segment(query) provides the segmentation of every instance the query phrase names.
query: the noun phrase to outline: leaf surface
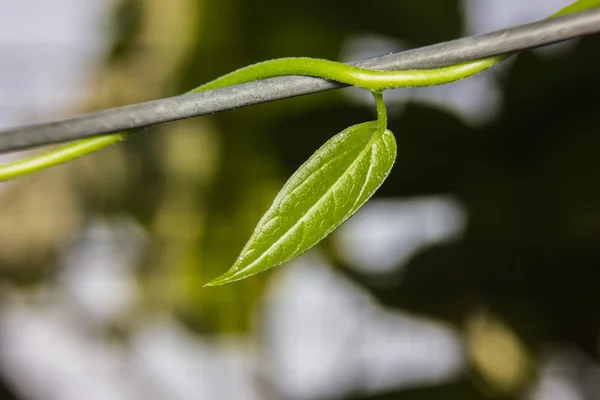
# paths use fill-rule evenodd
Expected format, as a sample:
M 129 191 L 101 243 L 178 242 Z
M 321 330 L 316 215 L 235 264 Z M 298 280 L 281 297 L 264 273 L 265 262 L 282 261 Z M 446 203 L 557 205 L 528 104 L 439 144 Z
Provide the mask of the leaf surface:
M 367 122 L 350 127 L 330 139 L 305 162 L 291 177 L 276 197 L 272 205 L 259 222 L 254 232 L 231 269 L 221 276 L 206 285 L 215 286 L 239 280 L 281 264 L 294 258 L 311 248 L 357 211 L 376 191 L 390 172 L 396 156 L 396 144 L 392 131 L 377 132 L 377 122 Z

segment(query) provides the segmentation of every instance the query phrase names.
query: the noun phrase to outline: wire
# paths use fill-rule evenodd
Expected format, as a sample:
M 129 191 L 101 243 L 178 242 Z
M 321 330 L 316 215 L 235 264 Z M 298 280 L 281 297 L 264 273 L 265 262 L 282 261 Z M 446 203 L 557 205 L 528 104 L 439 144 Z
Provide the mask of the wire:
M 267 79 L 224 88 L 172 97 L 86 114 L 68 119 L 14 128 L 0 132 L 0 153 L 21 150 L 38 146 L 65 142 L 109 133 L 125 131 L 192 117 L 308 94 L 344 87 L 345 85 L 318 78 L 299 76 L 286 76 Z M 397 53 L 390 54 L 350 63 L 365 68 L 376 70 L 393 70 L 434 68 L 538 47 L 600 32 L 600 8 L 546 20 Z

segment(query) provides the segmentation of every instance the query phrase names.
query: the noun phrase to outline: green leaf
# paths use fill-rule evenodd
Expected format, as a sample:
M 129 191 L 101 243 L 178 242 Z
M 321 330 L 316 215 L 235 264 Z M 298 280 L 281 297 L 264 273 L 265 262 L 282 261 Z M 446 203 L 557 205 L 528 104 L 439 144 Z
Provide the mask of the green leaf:
M 284 186 L 275 199 L 271 207 L 263 217 L 232 268 L 223 275 L 207 284 L 207 286 L 221 285 L 248 277 L 290 260 L 311 248 L 357 211 L 373 194 L 389 174 L 396 156 L 396 144 L 392 131 L 377 132 L 377 122 L 368 122 L 350 127 L 329 140 L 298 169 Z

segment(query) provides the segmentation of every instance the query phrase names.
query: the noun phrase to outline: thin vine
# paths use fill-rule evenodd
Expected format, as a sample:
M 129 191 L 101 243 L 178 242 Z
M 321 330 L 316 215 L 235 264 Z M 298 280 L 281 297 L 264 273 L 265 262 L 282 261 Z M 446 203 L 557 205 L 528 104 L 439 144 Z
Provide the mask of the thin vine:
M 300 57 L 276 59 L 254 64 L 237 70 L 196 88 L 191 93 L 221 88 L 273 77 L 288 75 L 299 75 L 319 77 L 366 89 L 374 95 L 377 108 L 377 121 L 353 126 L 334 136 L 299 168 L 284 186 L 271 207 L 263 217 L 232 268 L 223 275 L 207 284 L 213 286 L 242 279 L 287 261 L 303 253 L 321 240 L 357 211 L 372 195 L 383 182 L 392 168 L 396 155 L 396 143 L 393 135 L 387 128 L 387 117 L 383 94 L 385 89 L 439 85 L 457 81 L 482 72 L 510 56 L 504 55 L 433 69 L 393 71 L 375 71 L 327 60 Z M 84 139 L 35 156 L 0 166 L 0 181 L 16 178 L 72 160 L 123 140 L 135 131 L 129 131 Z M 553 14 L 550 18 L 586 10 L 600 6 L 600 0 L 579 0 Z

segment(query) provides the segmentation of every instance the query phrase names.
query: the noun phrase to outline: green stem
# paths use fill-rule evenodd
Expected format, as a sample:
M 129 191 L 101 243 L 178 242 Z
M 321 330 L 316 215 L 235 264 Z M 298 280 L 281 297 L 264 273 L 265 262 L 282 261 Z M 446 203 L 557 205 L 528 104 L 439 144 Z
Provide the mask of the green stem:
M 377 133 L 384 133 L 387 128 L 387 112 L 385 103 L 383 95 L 383 92 L 372 92 L 375 99 L 377 111 Z
M 64 145 L 52 150 L 24 159 L 0 165 L 0 181 L 4 181 L 17 178 L 22 176 L 28 174 L 55 166 L 99 150 L 112 144 L 123 140 L 131 133 L 127 132 L 122 132 L 88 139 L 84 139 L 70 144 Z
M 233 72 L 192 90 L 196 92 L 229 86 L 266 78 L 285 75 L 305 75 L 326 78 L 367 89 L 374 93 L 378 108 L 378 117 L 381 127 L 385 126 L 385 107 L 381 93 L 385 89 L 401 87 L 428 86 L 453 82 L 476 74 L 496 64 L 510 55 L 505 55 L 435 69 L 399 71 L 374 71 L 326 60 L 306 58 L 287 58 L 271 60 L 249 66 Z M 0 166 L 0 181 L 12 179 L 43 169 L 60 164 L 97 150 L 124 139 L 133 132 L 123 132 L 81 140 L 39 155 Z M 550 18 L 593 8 L 600 6 L 600 0 L 579 0 L 553 14 Z

